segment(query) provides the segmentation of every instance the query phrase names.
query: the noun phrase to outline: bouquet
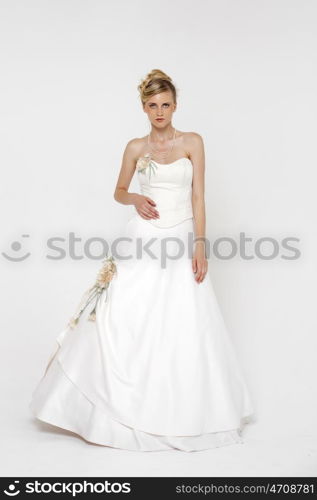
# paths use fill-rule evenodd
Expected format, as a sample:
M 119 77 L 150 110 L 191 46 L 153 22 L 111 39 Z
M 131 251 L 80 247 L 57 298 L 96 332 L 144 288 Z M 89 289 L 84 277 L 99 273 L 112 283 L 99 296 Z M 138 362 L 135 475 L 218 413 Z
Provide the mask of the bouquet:
M 96 317 L 96 309 L 99 301 L 104 290 L 108 288 L 111 281 L 117 270 L 114 260 L 113 255 L 103 260 L 103 266 L 99 271 L 94 285 L 87 290 L 84 294 L 82 299 L 77 309 L 78 311 L 70 320 L 68 324 L 69 328 L 75 328 L 79 320 L 81 315 L 88 305 L 95 299 L 95 304 L 92 310 L 89 315 L 88 320 L 95 321 Z
M 151 158 L 150 153 L 148 153 L 142 157 L 138 159 L 136 167 L 138 172 L 145 173 L 147 168 L 149 171 L 149 180 L 151 177 L 151 172 L 155 173 L 155 169 L 157 169 L 157 165 L 153 162 Z

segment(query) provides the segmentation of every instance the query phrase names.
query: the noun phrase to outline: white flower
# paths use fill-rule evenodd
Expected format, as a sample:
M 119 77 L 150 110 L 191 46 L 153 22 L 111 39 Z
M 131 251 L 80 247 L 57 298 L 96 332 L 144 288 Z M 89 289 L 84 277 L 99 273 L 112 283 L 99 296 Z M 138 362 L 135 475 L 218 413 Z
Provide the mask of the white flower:
M 96 319 L 96 313 L 94 309 L 90 314 L 88 318 L 88 320 L 93 321 L 97 320 Z
M 104 260 L 104 264 L 97 276 L 96 285 L 97 287 L 101 288 L 105 288 L 107 284 L 111 281 L 113 277 L 116 272 L 116 266 L 114 262 L 113 257 L 111 257 Z
M 78 322 L 79 318 L 79 317 L 75 318 L 71 318 L 68 324 L 69 327 L 73 329 L 75 328 Z
M 147 169 L 149 170 L 149 178 L 150 178 L 152 170 L 154 173 L 157 166 L 153 161 L 152 161 L 150 153 L 148 153 L 144 155 L 144 156 L 139 158 L 136 165 L 136 168 L 138 172 L 145 174 Z
M 87 290 L 83 296 L 79 306 L 80 310 L 77 315 L 71 318 L 68 324 L 69 327 L 73 329 L 77 325 L 81 315 L 88 305 L 95 299 L 95 304 L 93 309 L 89 315 L 88 320 L 92 321 L 96 321 L 96 310 L 98 302 L 103 292 L 109 285 L 113 277 L 117 271 L 113 256 L 104 259 L 102 268 L 99 271 L 94 285 Z

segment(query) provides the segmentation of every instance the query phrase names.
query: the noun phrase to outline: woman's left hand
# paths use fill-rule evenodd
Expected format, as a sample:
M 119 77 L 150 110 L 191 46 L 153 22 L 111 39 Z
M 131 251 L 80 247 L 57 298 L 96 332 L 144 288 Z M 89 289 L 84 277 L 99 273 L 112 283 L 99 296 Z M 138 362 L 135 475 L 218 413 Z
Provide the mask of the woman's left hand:
M 204 242 L 198 242 L 200 243 L 196 243 L 196 247 L 192 258 L 192 267 L 193 271 L 195 274 L 195 280 L 199 283 L 201 283 L 204 279 L 207 273 L 208 269 L 208 262 L 205 255 L 205 247 Z

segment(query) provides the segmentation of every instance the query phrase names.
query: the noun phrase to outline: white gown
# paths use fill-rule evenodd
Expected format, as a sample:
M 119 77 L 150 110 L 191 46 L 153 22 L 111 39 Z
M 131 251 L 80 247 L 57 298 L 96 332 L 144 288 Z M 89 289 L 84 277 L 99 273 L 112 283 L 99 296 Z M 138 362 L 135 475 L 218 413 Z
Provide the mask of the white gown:
M 195 281 L 188 249 L 188 237 L 195 234 L 191 198 L 193 167 L 191 160 L 185 157 L 167 165 L 153 162 L 144 170 L 137 171 L 141 192 L 155 201 L 161 219 L 145 220 L 136 212 L 124 226 L 124 239 L 120 246 L 120 258 L 115 259 L 117 271 L 97 306 L 95 322 L 87 319 L 88 313 L 84 312 L 75 328 L 67 326 L 56 339 L 57 344 L 50 358 L 44 374 L 33 393 L 30 404 L 31 413 L 38 419 L 73 432 L 92 443 L 134 451 L 152 451 L 176 449 L 186 451 L 196 451 L 242 442 L 242 427 L 253 418 L 254 411 L 248 390 L 218 304 L 209 275 L 199 284 Z M 144 246 L 153 238 L 150 248 L 154 259 L 147 253 L 137 254 L 136 240 L 141 238 Z M 179 256 L 182 243 L 184 252 Z

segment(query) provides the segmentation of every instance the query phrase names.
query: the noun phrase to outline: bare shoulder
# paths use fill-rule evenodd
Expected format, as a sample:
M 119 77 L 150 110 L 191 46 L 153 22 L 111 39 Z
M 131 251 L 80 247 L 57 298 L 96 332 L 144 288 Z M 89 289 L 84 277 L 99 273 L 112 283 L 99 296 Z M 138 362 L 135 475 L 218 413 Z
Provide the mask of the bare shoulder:
M 198 160 L 203 158 L 204 156 L 204 143 L 202 135 L 196 132 L 191 131 L 193 132 L 185 132 L 184 135 L 184 141 L 186 149 L 188 152 L 191 159 L 194 160 L 198 161 Z
M 144 146 L 146 137 L 141 137 L 143 138 L 134 138 L 130 139 L 126 145 L 125 152 L 125 154 L 131 158 L 132 159 L 136 160 L 141 156 L 141 152 Z
M 203 143 L 203 139 L 201 135 L 199 133 L 195 132 L 191 131 L 193 132 L 184 132 L 184 139 L 188 145 L 196 146 Z

